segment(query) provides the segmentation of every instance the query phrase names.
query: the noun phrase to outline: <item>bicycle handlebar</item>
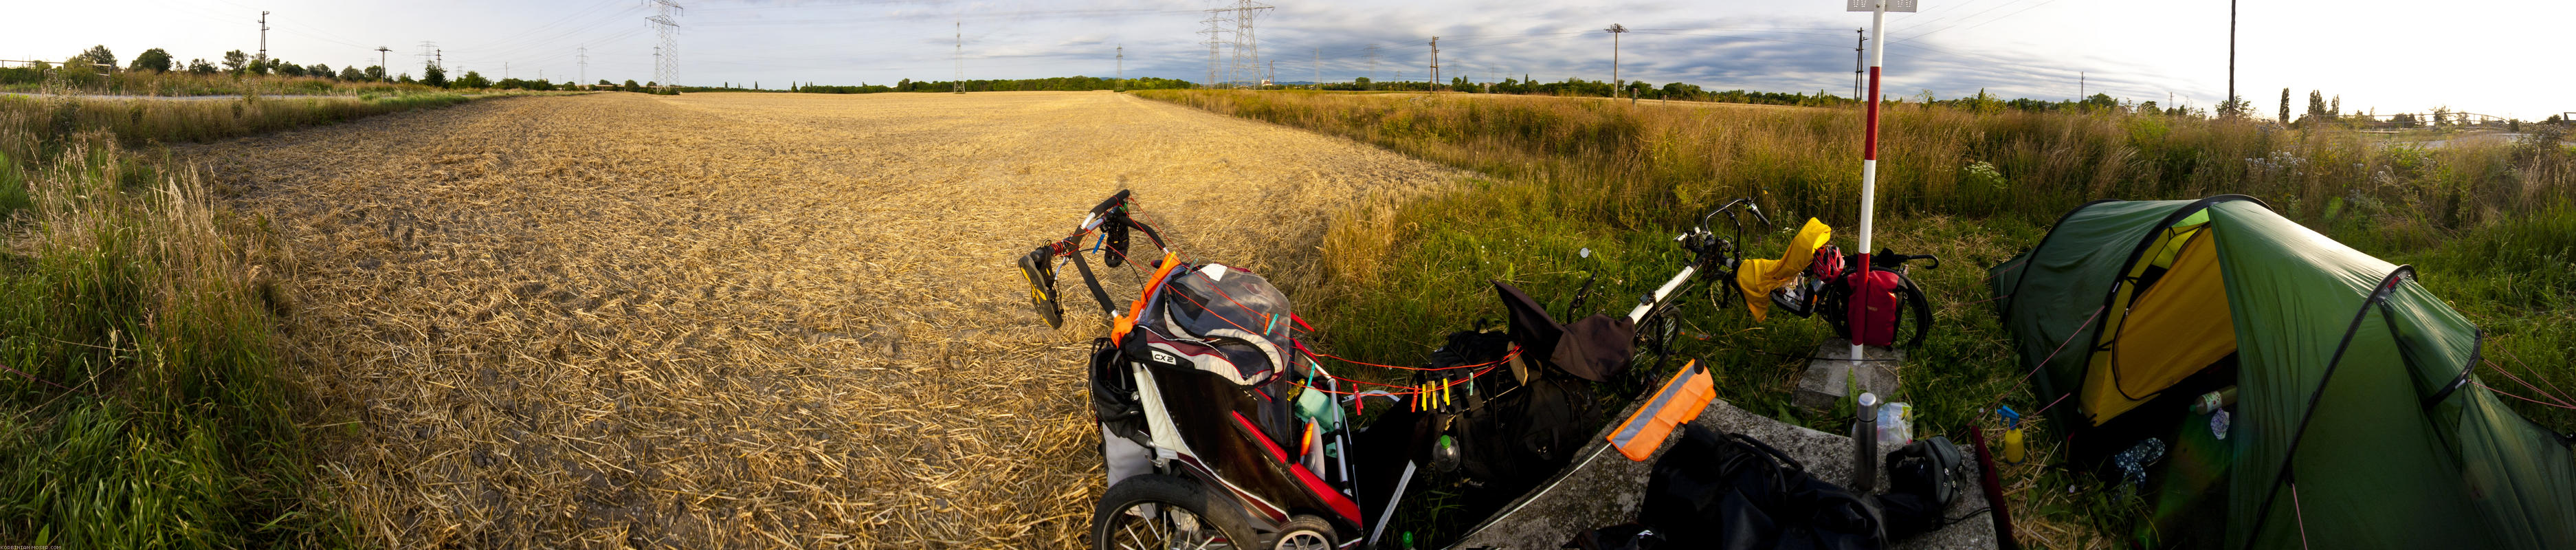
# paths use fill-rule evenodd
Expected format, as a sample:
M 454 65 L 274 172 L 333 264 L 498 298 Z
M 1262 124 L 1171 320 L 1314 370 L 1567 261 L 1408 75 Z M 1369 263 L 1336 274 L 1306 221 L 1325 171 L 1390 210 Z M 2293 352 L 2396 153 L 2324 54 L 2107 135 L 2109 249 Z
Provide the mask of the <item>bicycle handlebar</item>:
M 1104 214 L 1109 210 L 1123 203 L 1130 197 L 1131 191 L 1122 189 L 1115 194 L 1101 202 L 1089 211 L 1090 214 L 1097 215 Z

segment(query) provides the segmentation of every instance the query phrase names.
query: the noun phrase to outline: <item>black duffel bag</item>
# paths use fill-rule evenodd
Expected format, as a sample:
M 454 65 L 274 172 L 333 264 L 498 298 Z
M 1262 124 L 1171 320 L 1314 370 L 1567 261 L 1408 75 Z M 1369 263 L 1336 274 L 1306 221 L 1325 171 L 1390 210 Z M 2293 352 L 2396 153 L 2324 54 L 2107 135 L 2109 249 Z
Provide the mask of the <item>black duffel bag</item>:
M 1638 520 L 1661 539 L 1655 547 L 1738 550 L 1800 549 L 1867 550 L 1885 548 L 1886 537 L 1878 509 L 1864 496 L 1814 477 L 1796 460 L 1752 437 L 1716 431 L 1689 423 L 1682 438 L 1655 463 Z

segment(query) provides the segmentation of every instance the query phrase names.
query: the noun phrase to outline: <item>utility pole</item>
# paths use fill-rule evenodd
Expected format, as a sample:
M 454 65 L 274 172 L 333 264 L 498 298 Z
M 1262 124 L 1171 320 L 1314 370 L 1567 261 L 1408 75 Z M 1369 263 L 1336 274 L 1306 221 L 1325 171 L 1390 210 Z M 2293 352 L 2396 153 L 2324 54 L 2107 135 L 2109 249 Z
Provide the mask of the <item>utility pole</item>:
M 2232 109 L 2239 115 L 2243 115 L 2241 106 L 2236 105 L 2235 76 L 2237 12 L 2237 4 L 2235 0 L 2230 1 L 2230 35 L 2228 65 L 2228 94 L 2222 103 L 2222 112 Z
M 2079 103 L 2090 97 L 2086 93 L 2086 73 L 2079 70 L 2079 93 L 2077 99 Z
M 1276 83 L 1276 60 L 1268 61 L 1267 70 L 1267 76 L 1263 79 L 1262 83 L 1265 88 Z
M 1438 50 L 1437 43 L 1440 38 L 1436 36 L 1431 38 L 1429 43 L 1431 51 L 1431 62 L 1428 67 L 1428 89 L 1435 94 L 1439 89 L 1439 73 Z
M 1311 84 L 1312 88 L 1318 91 L 1321 91 L 1320 63 L 1320 47 L 1315 47 L 1315 59 L 1313 69 L 1315 75 Z
M 657 85 L 666 90 L 676 85 L 678 66 L 678 25 L 676 19 L 684 8 L 675 0 L 643 0 L 657 9 L 657 15 L 646 19 L 655 28 L 658 41 L 655 71 Z
M 259 21 L 261 33 L 260 47 L 257 60 L 264 65 L 268 59 L 265 35 L 270 28 L 266 23 L 265 19 L 272 12 L 266 11 L 262 11 Z
M 391 77 L 390 69 L 386 65 L 387 54 L 391 49 L 386 46 L 381 45 L 375 50 L 380 52 L 380 61 L 377 67 L 379 72 L 378 76 L 380 81 L 389 81 Z
M 955 87 L 953 94 L 965 94 L 962 64 L 962 20 L 955 22 L 955 53 L 954 58 L 956 65 Z
M 505 60 L 505 80 L 510 78 L 510 63 Z
M 577 50 L 577 62 L 580 68 L 579 73 L 579 78 L 575 83 L 585 85 L 589 84 L 586 74 L 587 58 L 586 47 L 579 47 Z
M 1624 88 L 1619 77 L 1619 35 L 1629 31 L 1619 24 L 1614 24 L 1605 31 L 1611 33 L 1614 39 L 1614 77 L 1612 83 L 1614 87 L 1612 98 L 1619 98 Z
M 1123 44 L 1117 48 L 1117 75 L 1116 80 L 1113 84 L 1113 90 L 1119 92 L 1123 92 Z
M 1855 62 L 1853 98 L 1857 99 L 1861 96 L 1861 81 L 1864 70 L 1864 54 L 1867 38 L 1866 29 L 1854 29 L 1858 36 L 1855 49 Z

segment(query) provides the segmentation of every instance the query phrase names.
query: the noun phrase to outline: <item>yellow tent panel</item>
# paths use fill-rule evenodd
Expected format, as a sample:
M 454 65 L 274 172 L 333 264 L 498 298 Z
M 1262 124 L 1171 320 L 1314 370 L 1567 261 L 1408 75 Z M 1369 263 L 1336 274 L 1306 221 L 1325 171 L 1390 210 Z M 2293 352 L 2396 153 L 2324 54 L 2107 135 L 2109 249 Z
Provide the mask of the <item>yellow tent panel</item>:
M 2095 426 L 2146 402 L 2156 394 L 2236 351 L 2237 341 L 2214 245 L 2205 226 L 2177 236 L 2188 239 L 2172 257 L 2168 270 L 2128 306 L 2126 315 L 2103 336 L 2110 349 L 2092 354 L 2081 393 L 2082 409 Z

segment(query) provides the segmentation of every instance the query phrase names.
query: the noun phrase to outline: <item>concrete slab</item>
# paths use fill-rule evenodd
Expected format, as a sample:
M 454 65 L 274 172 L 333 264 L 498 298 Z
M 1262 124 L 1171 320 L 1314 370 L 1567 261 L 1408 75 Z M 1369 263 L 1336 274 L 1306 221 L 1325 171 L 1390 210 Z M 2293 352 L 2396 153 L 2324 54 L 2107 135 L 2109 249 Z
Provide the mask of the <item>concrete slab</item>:
M 1539 550 L 1555 549 L 1583 530 L 1635 521 L 1655 460 L 1683 434 L 1676 429 L 1648 461 L 1629 461 L 1604 441 L 1615 422 L 1575 455 L 1577 459 L 1553 479 L 1509 505 L 1461 538 L 1453 549 Z M 1746 434 L 1770 444 L 1801 462 L 1811 473 L 1827 481 L 1849 486 L 1854 474 L 1852 438 L 1789 424 L 1737 408 L 1724 400 L 1713 401 L 1693 423 L 1710 428 Z M 1981 514 L 1938 531 L 1892 542 L 1890 548 L 1902 550 L 1931 549 L 1984 549 L 1997 547 L 1991 519 Z M 1967 490 L 1945 514 L 1954 517 L 1989 506 L 1980 491 Z M 1882 467 L 1876 486 L 1885 487 L 1887 483 Z M 1969 479 L 1975 479 L 1977 464 L 1970 463 Z M 1633 407 L 1615 418 L 1625 419 Z
M 1848 361 L 1850 344 L 1845 338 L 1828 341 L 1812 351 L 1809 357 L 1830 359 L 1810 359 L 1808 366 L 1799 378 L 1791 400 L 1795 405 L 1811 410 L 1827 410 L 1850 398 L 1849 390 L 1854 387 L 1883 397 L 1894 395 L 1900 384 L 1897 371 L 1906 356 L 1903 350 L 1873 346 L 1866 347 L 1861 361 Z

